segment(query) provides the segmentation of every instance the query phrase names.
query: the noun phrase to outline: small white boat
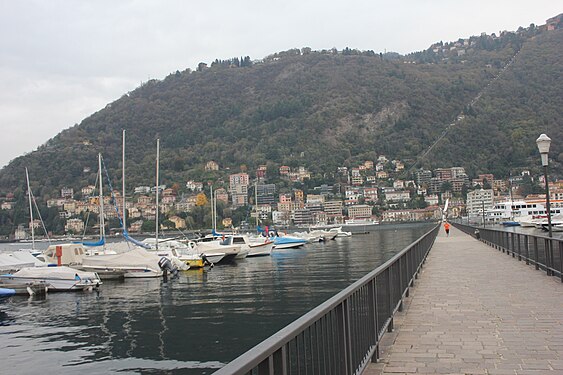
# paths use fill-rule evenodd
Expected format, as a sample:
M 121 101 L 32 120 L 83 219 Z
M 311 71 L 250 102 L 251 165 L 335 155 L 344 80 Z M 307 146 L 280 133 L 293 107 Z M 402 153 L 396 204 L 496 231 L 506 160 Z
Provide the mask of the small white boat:
M 32 283 L 44 283 L 49 291 L 66 291 L 89 290 L 99 287 L 102 283 L 101 279 L 96 272 L 86 272 L 63 266 L 58 267 L 26 267 L 12 274 L 0 275 L 0 280 L 7 285 L 11 284 Z
M 335 239 L 337 235 L 337 232 L 335 232 L 324 230 L 317 229 L 317 230 L 310 231 L 309 234 L 316 237 L 318 236 L 320 241 L 324 241 L 324 242 Z
M 221 241 L 223 245 L 241 245 L 241 252 L 246 252 L 248 257 L 262 256 L 266 256 L 271 255 L 274 245 L 274 241 L 266 237 L 261 238 L 257 238 L 253 240 L 247 235 L 238 234 L 234 234 L 226 237 L 224 241 Z
M 302 246 L 306 244 L 307 240 L 300 238 L 292 236 L 284 235 L 286 236 L 273 237 L 274 245 L 274 249 L 282 249 L 297 248 Z
M 88 256 L 83 258 L 81 268 L 87 270 L 99 272 L 123 272 L 125 278 L 151 278 L 164 276 L 163 267 L 168 270 L 174 272 L 173 268 L 164 267 L 164 262 L 162 262 L 162 258 L 141 248 L 137 248 L 124 253 L 112 255 L 106 255 Z
M 177 259 L 191 268 L 200 268 L 208 265 L 212 265 L 217 262 L 220 262 L 225 255 L 224 253 L 215 253 L 208 256 L 197 252 L 195 243 L 191 245 L 191 246 L 178 240 L 168 239 L 159 240 L 158 245 L 158 251 L 156 248 L 156 239 L 152 238 L 149 238 L 142 241 L 152 247 L 148 251 L 153 252 L 157 255 L 166 257 L 169 259 Z M 186 269 L 180 268 L 182 270 Z
M 352 236 L 352 232 L 347 231 L 343 231 L 341 226 L 339 227 L 331 228 L 330 231 L 336 233 L 336 237 L 348 237 Z
M 375 225 L 379 225 L 379 222 L 374 220 L 368 219 L 348 219 L 344 221 L 346 222 L 342 225 L 344 226 L 358 226 Z
M 198 254 L 204 254 L 208 259 L 210 261 L 216 264 L 219 263 L 228 263 L 234 261 L 241 251 L 241 245 L 221 245 L 219 241 L 209 237 L 199 240 L 201 241 L 189 241 L 187 244 Z M 220 255 L 221 259 L 215 261 Z

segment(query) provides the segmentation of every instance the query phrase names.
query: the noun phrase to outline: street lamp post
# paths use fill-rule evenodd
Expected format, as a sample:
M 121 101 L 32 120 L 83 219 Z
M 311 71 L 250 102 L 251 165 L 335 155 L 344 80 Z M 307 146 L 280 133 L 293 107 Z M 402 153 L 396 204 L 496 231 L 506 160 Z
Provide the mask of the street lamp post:
M 548 156 L 551 140 L 546 134 L 541 134 L 536 141 L 541 157 L 541 160 L 544 171 L 544 175 L 546 195 L 546 206 L 548 222 L 548 230 L 549 236 L 551 239 L 552 235 L 551 212 L 550 207 L 550 199 L 548 179 L 548 170 L 547 172 L 548 164 Z
M 486 223 L 485 220 L 485 207 L 484 196 L 482 196 L 482 213 L 483 227 L 487 226 L 484 224 Z
M 485 194 L 484 196 L 485 191 L 482 187 L 480 190 L 481 196 L 482 210 L 482 214 L 483 228 L 487 227 L 486 226 L 485 215 Z

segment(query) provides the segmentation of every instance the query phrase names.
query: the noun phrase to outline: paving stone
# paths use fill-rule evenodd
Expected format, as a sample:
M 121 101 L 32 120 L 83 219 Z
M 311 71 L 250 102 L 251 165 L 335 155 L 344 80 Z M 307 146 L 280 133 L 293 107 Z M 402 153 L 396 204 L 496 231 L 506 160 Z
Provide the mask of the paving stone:
M 395 329 L 386 349 L 381 345 L 382 358 L 378 364 L 370 364 L 364 375 L 428 373 L 505 375 L 554 373 L 563 374 L 563 286 L 559 279 L 547 276 L 541 271 L 478 241 L 454 228 L 448 238 L 440 233 L 410 293 L 410 297 L 405 299 L 403 312 L 396 314 Z M 378 372 L 371 372 L 376 366 Z

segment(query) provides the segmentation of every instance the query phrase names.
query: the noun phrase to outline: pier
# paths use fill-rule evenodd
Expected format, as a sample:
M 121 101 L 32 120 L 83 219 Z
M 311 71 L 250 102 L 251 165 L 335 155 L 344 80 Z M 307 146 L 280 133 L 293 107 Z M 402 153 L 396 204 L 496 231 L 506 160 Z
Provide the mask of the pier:
M 319 375 L 459 374 L 563 374 L 563 241 L 556 238 L 482 228 L 477 236 L 473 227 L 456 225 L 447 237 L 441 225 L 437 226 L 373 271 L 220 369 L 216 374 L 242 375 L 247 374 L 272 375 L 308 374 Z
M 380 344 L 380 357 L 378 363 L 369 363 L 363 375 L 393 374 L 527 374 L 563 373 L 563 286 L 559 277 L 548 277 L 532 262 L 518 261 L 518 254 L 498 250 L 453 227 L 448 238 L 442 228 L 408 297 L 403 300 L 403 311 L 395 314 L 393 331 L 385 334 Z M 519 250 L 524 247 L 515 246 Z

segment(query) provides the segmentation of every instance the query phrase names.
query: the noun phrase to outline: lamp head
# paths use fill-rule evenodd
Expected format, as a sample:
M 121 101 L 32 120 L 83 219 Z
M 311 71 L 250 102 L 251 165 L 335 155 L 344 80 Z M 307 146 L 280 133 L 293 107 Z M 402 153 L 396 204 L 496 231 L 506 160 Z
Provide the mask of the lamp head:
M 547 167 L 548 163 L 548 156 L 551 140 L 546 134 L 541 134 L 537 140 L 536 141 L 537 146 L 542 158 L 542 165 Z

